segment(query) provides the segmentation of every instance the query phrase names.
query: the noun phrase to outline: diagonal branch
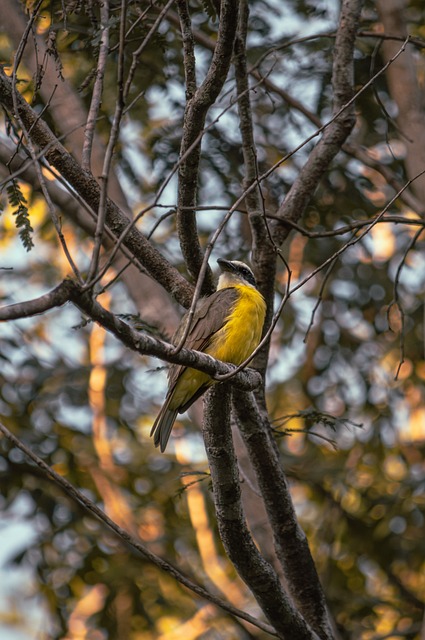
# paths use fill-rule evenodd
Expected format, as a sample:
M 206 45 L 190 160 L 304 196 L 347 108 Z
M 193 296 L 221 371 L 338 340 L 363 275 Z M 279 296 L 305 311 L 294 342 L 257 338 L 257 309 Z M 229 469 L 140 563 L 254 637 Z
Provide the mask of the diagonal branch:
M 171 564 L 149 550 L 145 544 L 133 536 L 115 522 L 84 494 L 76 488 L 67 480 L 50 467 L 12 433 L 0 421 L 0 431 L 12 444 L 18 448 L 30 459 L 36 464 L 46 478 L 58 485 L 70 498 L 81 506 L 91 515 L 97 518 L 110 530 L 114 532 L 124 545 L 136 555 L 142 557 L 170 575 L 180 583 L 201 597 L 215 604 L 230 614 L 245 620 L 271 635 L 277 635 L 271 626 L 238 609 L 197 584 L 178 570 Z
M 103 90 L 103 86 L 109 48 L 109 0 L 104 0 L 100 8 L 100 36 L 99 51 L 95 79 L 86 126 L 84 132 L 84 141 L 81 160 L 82 168 L 87 171 L 91 171 L 91 157 L 95 131 L 96 122 L 99 114 Z
M 97 221 L 91 260 L 86 279 L 87 286 L 91 286 L 92 282 L 98 272 L 99 261 L 106 221 L 106 204 L 109 178 L 114 150 L 118 139 L 120 127 L 124 106 L 124 61 L 125 39 L 126 15 L 126 1 L 122 0 L 121 5 L 119 37 L 119 47 L 117 71 L 117 94 L 113 119 L 100 178 L 100 187 L 99 206 L 97 212 Z M 105 1 L 102 9 L 102 13 L 109 9 L 107 1 Z M 108 19 L 108 14 L 102 17 Z
M 161 325 L 170 336 L 176 324 L 178 316 L 177 311 L 171 303 L 166 291 L 147 275 L 146 270 L 128 249 L 121 245 L 113 261 L 113 268 L 127 288 L 131 298 L 142 312 L 144 319 L 151 324 L 157 322 L 160 316 Z M 89 235 L 93 236 L 96 226 L 96 214 L 87 204 L 56 171 L 49 167 L 47 162 L 43 161 L 43 167 L 49 171 L 55 179 L 46 181 L 46 186 L 52 200 L 57 208 L 61 213 L 62 224 L 69 219 Z M 9 176 L 2 164 L 6 165 L 13 171 L 12 176 L 18 176 L 37 190 L 39 186 L 38 178 L 32 161 L 21 153 L 17 154 L 16 149 L 5 140 L 1 138 L 0 149 L 0 187 L 8 182 Z M 118 242 L 108 227 L 106 227 L 103 244 L 105 250 L 104 259 L 108 257 Z M 113 282 L 109 280 L 108 287 Z
M 100 188 L 92 174 L 83 171 L 77 161 L 70 155 L 45 123 L 39 119 L 38 114 L 32 109 L 21 95 L 17 92 L 16 99 L 18 114 L 28 131 L 30 137 L 37 146 L 44 151 L 44 156 L 51 165 L 56 168 L 73 188 L 88 204 L 94 211 L 98 210 L 100 198 Z M 126 232 L 123 243 L 136 257 L 146 269 L 150 275 L 160 283 L 182 306 L 189 306 L 192 295 L 192 287 L 180 274 L 151 244 L 134 226 L 112 201 L 107 198 L 106 207 L 106 224 L 117 239 L 122 233 Z M 14 103 L 11 82 L 7 75 L 0 68 L 0 103 L 9 111 L 14 113 Z
M 295 221 L 299 220 L 330 163 L 337 154 L 353 128 L 355 120 L 353 104 L 349 109 L 344 109 L 340 115 L 325 130 L 321 139 L 310 154 L 308 159 L 278 210 L 278 216 Z M 363 0 L 343 0 L 334 50 L 332 81 L 334 96 L 333 113 L 338 113 L 352 98 L 354 94 L 354 65 L 353 61 L 355 37 L 360 16 Z M 279 246 L 288 237 L 288 228 L 278 223 L 274 227 L 274 237 L 276 242 Z
M 25 48 L 22 59 L 26 69 L 34 76 L 40 76 L 42 71 L 42 79 L 38 87 L 38 93 L 44 104 L 49 106 L 49 116 L 54 124 L 54 130 L 64 136 L 66 148 L 80 161 L 84 140 L 84 125 L 87 121 L 88 115 L 83 100 L 71 86 L 67 79 L 61 76 L 61 71 L 57 64 L 51 64 L 50 60 L 49 47 L 42 34 L 34 31 L 32 35 L 33 45 Z M 24 31 L 27 20 L 24 4 L 13 0 L 0 0 L 0 24 L 7 24 L 8 36 L 16 49 Z M 110 196 L 126 214 L 131 215 L 125 196 L 115 173 L 112 173 L 109 182 Z M 95 131 L 94 142 L 91 158 L 93 175 L 100 175 L 104 154 L 104 147 L 100 136 Z
M 262 55 L 259 61 L 248 69 L 248 74 L 257 80 L 257 84 L 261 84 L 270 92 L 278 96 L 292 108 L 302 114 L 321 131 L 325 128 L 319 116 L 310 110 L 302 103 L 278 85 L 269 77 L 261 73 L 258 68 L 262 60 L 271 52 L 276 50 L 275 46 L 267 53 Z M 373 159 L 368 152 L 359 146 L 346 142 L 341 149 L 367 166 L 370 166 L 380 173 L 395 190 L 400 189 L 400 183 L 396 174 L 392 169 Z M 214 43 L 211 38 L 198 29 L 193 29 L 194 40 L 210 51 L 214 51 Z M 407 37 L 396 37 L 375 32 L 359 31 L 357 35 L 361 37 L 405 42 Z M 407 191 L 402 197 L 407 205 L 419 213 L 423 212 L 423 205 L 420 199 Z M 336 33 L 322 33 L 315 36 L 297 39 L 279 47 L 279 50 L 289 46 L 295 42 L 301 42 L 312 37 L 329 38 L 336 38 Z M 168 14 L 168 19 L 174 24 L 178 24 L 178 16 L 171 10 Z M 409 42 L 421 48 L 424 46 L 423 42 L 410 36 Z M 399 49 L 389 60 L 398 58 Z
M 64 281 L 49 292 L 35 299 L 0 307 L 0 322 L 26 318 L 41 314 L 54 308 L 61 306 L 70 301 L 70 285 L 71 281 Z

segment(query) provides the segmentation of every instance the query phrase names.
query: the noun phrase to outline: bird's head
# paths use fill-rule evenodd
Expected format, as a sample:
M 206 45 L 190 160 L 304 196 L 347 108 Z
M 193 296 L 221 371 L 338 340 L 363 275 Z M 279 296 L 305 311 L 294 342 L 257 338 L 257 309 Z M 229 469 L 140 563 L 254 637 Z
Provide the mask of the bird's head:
M 240 284 L 248 285 L 256 288 L 256 281 L 252 269 L 244 263 L 236 260 L 232 261 L 220 258 L 217 261 L 221 270 L 217 288 L 218 290 L 234 286 Z

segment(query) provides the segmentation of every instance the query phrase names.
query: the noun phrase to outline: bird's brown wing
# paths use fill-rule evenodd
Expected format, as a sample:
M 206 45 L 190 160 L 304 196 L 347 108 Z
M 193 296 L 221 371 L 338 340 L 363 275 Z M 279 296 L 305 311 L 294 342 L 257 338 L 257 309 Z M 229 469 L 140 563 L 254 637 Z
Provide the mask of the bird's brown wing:
M 233 288 L 227 288 L 220 290 L 205 298 L 200 300 L 194 315 L 191 328 L 185 343 L 185 348 L 201 351 L 205 350 L 211 342 L 213 337 L 223 326 L 231 308 L 236 301 L 238 294 L 237 290 Z M 186 367 L 178 365 L 173 365 L 169 371 L 169 391 L 171 393 L 179 377 Z M 173 339 L 173 343 L 177 344 L 179 338 L 182 334 L 185 323 L 184 318 Z
M 193 319 L 192 325 L 185 344 L 186 348 L 202 351 L 206 349 L 215 335 L 225 324 L 225 320 L 237 298 L 237 291 L 233 288 L 227 288 L 218 291 L 198 303 Z M 185 404 L 177 408 L 170 409 L 169 406 L 180 375 L 185 371 L 186 367 L 179 365 L 172 365 L 169 371 L 169 383 L 167 395 L 163 406 L 153 425 L 151 433 L 154 437 L 155 446 L 160 446 L 161 452 L 165 450 L 177 413 L 183 413 L 199 397 L 204 393 L 210 382 L 201 386 Z M 172 341 L 177 344 L 184 331 L 185 323 L 184 317 Z

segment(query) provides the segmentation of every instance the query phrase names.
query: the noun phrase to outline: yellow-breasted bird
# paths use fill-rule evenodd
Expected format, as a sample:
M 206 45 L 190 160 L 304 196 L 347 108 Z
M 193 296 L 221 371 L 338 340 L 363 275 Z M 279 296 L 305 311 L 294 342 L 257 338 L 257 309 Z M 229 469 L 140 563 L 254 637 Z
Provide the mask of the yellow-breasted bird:
M 185 345 L 186 348 L 204 352 L 219 360 L 238 365 L 248 358 L 260 342 L 266 311 L 266 303 L 261 293 L 257 290 L 255 278 L 252 269 L 242 262 L 217 259 L 221 271 L 216 292 L 199 301 Z M 164 404 L 152 427 L 151 433 L 154 437 L 154 446 L 160 446 L 161 452 L 165 450 L 171 431 L 178 413 L 184 412 L 215 382 L 209 375 L 197 370 L 179 365 L 171 365 L 168 376 L 169 384 Z M 181 335 L 185 321 L 185 317 L 176 333 Z

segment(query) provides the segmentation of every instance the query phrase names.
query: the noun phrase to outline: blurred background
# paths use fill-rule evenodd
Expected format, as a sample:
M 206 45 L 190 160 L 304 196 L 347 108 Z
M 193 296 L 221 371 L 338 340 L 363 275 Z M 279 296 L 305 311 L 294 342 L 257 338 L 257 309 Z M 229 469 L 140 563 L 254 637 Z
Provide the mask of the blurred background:
M 399 14 L 383 1 L 365 3 L 355 57 L 356 86 L 359 90 L 401 47 L 407 31 L 414 38 L 404 54 L 356 100 L 356 128 L 318 189 L 301 222 L 306 233 L 293 231 L 282 250 L 292 272 L 293 291 L 273 334 L 267 378 L 267 400 L 300 522 L 307 534 L 340 639 L 420 640 L 425 583 L 425 405 L 424 312 L 425 262 L 423 226 L 425 181 L 418 176 L 425 168 L 424 60 L 425 10 L 421 1 L 397 2 Z M 200 430 L 186 414 L 179 419 L 165 455 L 157 452 L 148 435 L 165 394 L 166 370 L 157 359 L 137 356 L 69 305 L 41 316 L 0 325 L 0 413 L 2 422 L 56 470 L 103 507 L 118 524 L 142 538 L 151 549 L 224 596 L 236 606 L 256 614 L 256 603 L 224 555 L 216 529 L 208 470 Z M 0 441 L 0 637 L 5 640 L 53 638 L 102 640 L 205 639 L 266 637 L 195 597 L 146 561 L 134 558 L 99 522 L 91 519 L 2 437 Z M 337 0 L 310 1 L 252 0 L 248 49 L 259 176 L 316 131 L 332 114 L 331 65 L 339 7 Z M 147 43 L 136 72 L 115 155 L 109 195 L 131 216 L 148 207 L 178 159 L 184 103 L 181 38 L 175 9 L 172 5 Z M 45 119 L 78 158 L 93 86 L 100 35 L 99 3 L 46 1 L 26 43 L 19 71 L 20 90 Z M 3 113 L 1 135 L 0 298 L 4 305 L 31 299 L 51 289 L 69 273 L 41 193 L 30 170 L 11 181 L 9 165 L 18 137 Z M 241 192 L 244 172 L 232 71 L 222 94 L 210 112 L 203 144 L 197 220 L 203 246 Z M 99 299 L 105 307 L 128 318 L 136 326 L 169 339 L 182 312 L 156 284 L 128 268 Z M 158 204 L 136 224 L 185 276 L 174 219 L 176 181 L 172 177 Z M 93 156 L 93 172 L 99 176 L 116 101 L 117 47 L 121 5 L 110 1 L 110 52 Z M 62 230 L 73 256 L 82 270 L 88 266 L 92 245 L 79 207 L 57 180 L 47 174 L 61 217 Z M 214 1 L 190 1 L 200 81 L 214 46 L 218 22 Z M 266 212 L 274 214 L 315 143 L 314 138 L 268 177 L 262 186 Z M 2 0 L 0 11 L 0 59 L 9 65 L 26 28 L 25 2 Z M 218 240 L 210 266 L 220 256 L 250 260 L 251 236 L 244 212 L 236 212 Z M 128 1 L 126 65 L 166 4 Z M 360 240 L 364 222 L 378 215 L 407 181 L 414 181 L 384 214 L 393 221 L 378 223 Z M 276 291 L 276 307 L 285 291 L 288 271 L 279 263 Z M 312 272 L 353 239 L 356 243 L 312 277 Z M 15 227 L 16 217 L 27 210 L 31 226 Z M 264 523 L 261 513 L 250 526 L 260 538 Z M 397 35 L 395 40 L 383 40 L 382 33 Z M 104 283 L 118 274 L 110 269 Z

